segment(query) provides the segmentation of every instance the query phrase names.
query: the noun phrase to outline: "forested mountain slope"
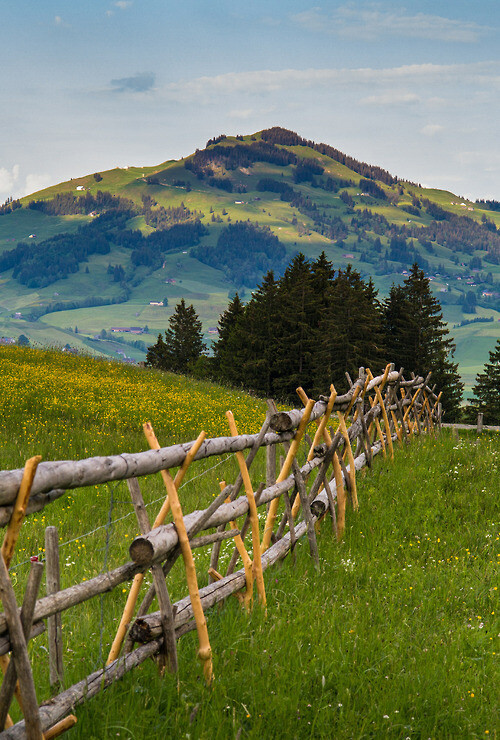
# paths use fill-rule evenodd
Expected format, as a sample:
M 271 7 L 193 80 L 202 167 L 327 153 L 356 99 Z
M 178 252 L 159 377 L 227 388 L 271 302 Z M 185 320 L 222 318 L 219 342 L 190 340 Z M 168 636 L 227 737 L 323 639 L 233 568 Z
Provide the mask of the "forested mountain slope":
M 500 210 L 499 202 L 471 202 L 449 192 L 428 189 L 403 180 L 378 166 L 364 163 L 328 145 L 305 140 L 293 132 L 277 127 L 246 136 L 218 136 L 190 156 L 153 167 L 136 167 L 89 174 L 0 207 L 0 334 L 14 339 L 23 333 L 31 342 L 52 343 L 114 355 L 143 359 L 146 348 L 164 327 L 180 297 L 193 304 L 202 319 L 207 341 L 213 338 L 219 316 L 237 289 L 245 300 L 270 268 L 279 276 L 297 252 L 315 260 L 323 250 L 336 269 L 352 264 L 362 277 L 371 276 L 381 295 L 387 295 L 393 282 L 401 282 L 415 261 L 431 280 L 455 336 L 462 373 L 468 386 L 497 338 L 500 303 Z

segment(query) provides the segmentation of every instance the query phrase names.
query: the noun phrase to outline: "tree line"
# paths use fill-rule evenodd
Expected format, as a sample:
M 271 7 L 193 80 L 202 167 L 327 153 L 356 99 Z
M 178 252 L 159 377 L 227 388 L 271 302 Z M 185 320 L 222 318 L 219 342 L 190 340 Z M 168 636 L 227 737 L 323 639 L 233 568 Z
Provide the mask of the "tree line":
M 380 301 L 371 279 L 365 282 L 351 266 L 336 271 L 323 253 L 314 261 L 308 261 L 302 253 L 293 258 L 281 278 L 276 279 L 272 271 L 267 273 L 245 306 L 237 293 L 219 319 L 218 339 L 214 345 L 212 358 L 204 357 L 204 350 L 184 352 L 182 356 L 189 356 L 189 362 L 181 366 L 172 360 L 181 342 L 179 313 L 185 312 L 186 307 L 177 307 L 169 329 L 148 352 L 147 365 L 164 370 L 191 372 L 196 368 L 220 382 L 250 390 L 260 395 L 294 402 L 295 388 L 300 384 L 311 397 L 325 392 L 332 381 L 340 392 L 346 388 L 346 372 L 355 377 L 360 366 L 378 369 L 387 362 L 424 376 L 432 369 L 432 381 L 443 394 L 443 407 L 450 421 L 458 416 L 463 385 L 452 357 L 454 348 L 443 320 L 440 304 L 431 292 L 423 271 L 415 263 L 402 286 L 394 286 L 386 300 Z M 195 316 L 191 315 L 185 326 L 189 327 L 191 348 Z M 199 323 L 198 348 L 202 342 L 201 327 Z

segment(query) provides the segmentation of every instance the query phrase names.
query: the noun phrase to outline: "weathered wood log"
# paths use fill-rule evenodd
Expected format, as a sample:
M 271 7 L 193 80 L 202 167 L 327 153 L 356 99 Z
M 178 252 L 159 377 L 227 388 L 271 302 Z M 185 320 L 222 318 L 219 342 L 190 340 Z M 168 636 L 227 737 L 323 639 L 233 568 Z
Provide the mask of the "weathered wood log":
M 219 507 L 224 499 L 228 487 L 226 486 L 206 510 L 199 512 L 195 512 L 200 515 L 187 527 L 188 537 L 191 538 L 204 527 L 206 523 Z M 163 564 L 162 569 L 165 576 L 166 577 L 175 563 L 181 552 L 178 540 L 169 553 L 167 558 Z M 154 598 L 155 593 L 154 584 L 149 588 L 138 610 L 138 616 L 142 616 L 147 613 Z
M 26 726 L 25 732 L 28 740 L 42 740 L 42 733 L 38 708 L 38 703 L 24 634 L 13 588 L 4 559 L 0 555 L 0 597 L 3 603 L 12 647 L 12 656 L 18 677 Z
M 236 546 L 229 561 L 228 567 L 226 571 L 226 575 L 233 573 L 239 556 Z M 241 528 L 241 532 L 240 534 L 243 542 L 245 538 L 251 523 L 250 516 L 248 512 Z M 260 503 L 260 499 L 265 486 L 262 482 L 255 493 L 255 500 L 257 507 Z
M 45 623 L 40 621 L 32 626 L 27 642 L 45 632 L 46 628 Z M 0 637 L 0 655 L 5 655 L 6 653 L 10 652 L 11 648 L 10 638 L 7 633 L 7 635 Z
M 57 489 L 47 493 L 31 495 L 25 513 L 26 516 L 42 510 L 46 506 L 66 493 L 66 489 Z M 0 508 L 0 527 L 6 526 L 10 520 L 15 506 L 6 506 Z
M 152 474 L 181 465 L 194 442 L 193 441 L 155 450 L 149 450 L 137 453 L 123 453 L 119 455 L 104 457 L 96 457 L 75 461 L 64 461 L 42 462 L 38 465 L 36 476 L 31 489 L 32 495 L 51 492 L 55 489 L 72 489 Z M 244 434 L 237 438 L 225 437 L 205 439 L 194 459 L 198 460 L 251 448 L 259 434 L 250 435 Z M 0 506 L 10 505 L 16 498 L 23 474 L 23 469 L 0 471 Z M 293 433 L 281 435 L 269 431 L 262 439 L 262 445 L 277 444 L 284 439 L 289 440 L 293 438 Z
M 124 582 L 132 579 L 137 572 L 142 572 L 145 568 L 133 562 L 129 562 L 111 571 L 99 575 L 93 578 L 38 600 L 35 609 L 34 619 L 35 625 L 34 629 L 40 629 L 36 624 L 40 620 L 74 606 L 98 595 L 109 591 Z M 0 614 L 0 634 L 4 634 L 7 629 L 7 622 L 5 614 Z M 0 655 L 8 651 L 7 643 L 3 639 L 0 643 Z
M 26 589 L 20 615 L 20 619 L 25 640 L 28 641 L 31 632 L 34 609 L 43 574 L 44 567 L 42 563 L 37 561 L 31 563 Z M 8 666 L 0 689 L 0 729 L 4 728 L 6 721 L 10 705 L 16 688 L 17 678 L 17 674 L 15 662 L 11 661 Z

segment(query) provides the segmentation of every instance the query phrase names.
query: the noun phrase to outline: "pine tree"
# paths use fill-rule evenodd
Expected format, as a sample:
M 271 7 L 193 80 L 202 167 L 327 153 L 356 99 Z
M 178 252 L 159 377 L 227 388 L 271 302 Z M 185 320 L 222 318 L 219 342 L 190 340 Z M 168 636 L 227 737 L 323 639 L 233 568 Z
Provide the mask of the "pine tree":
M 376 292 L 372 283 L 365 283 L 357 272 L 349 265 L 344 271 L 340 270 L 328 288 L 326 305 L 323 311 L 314 365 L 315 393 L 326 392 L 331 382 L 340 390 L 345 386 L 345 371 L 356 377 L 360 366 L 371 367 L 375 372 L 383 359 L 382 318 Z
M 440 303 L 431 293 L 428 279 L 415 262 L 401 288 L 394 287 L 384 305 L 388 358 L 399 367 L 404 367 L 407 373 L 414 372 L 425 377 L 432 370 L 431 384 L 436 384 L 437 391 L 443 391 L 442 404 L 448 420 L 455 420 L 459 415 L 463 387 L 458 372 L 458 365 L 451 360 L 455 348 L 443 318 Z
M 245 333 L 242 326 L 244 307 L 237 292 L 225 311 L 220 317 L 218 324 L 218 339 L 213 346 L 213 357 L 211 362 L 214 376 L 223 381 L 236 386 L 242 384 L 242 369 L 243 353 L 246 343 Z
M 168 362 L 167 359 L 167 348 L 161 333 L 158 335 L 157 344 L 147 347 L 146 366 L 165 370 Z
M 489 362 L 486 362 L 483 369 L 483 373 L 479 373 L 476 377 L 476 385 L 472 388 L 475 398 L 470 399 L 472 408 L 476 414 L 479 412 L 483 413 L 483 421 L 487 424 L 500 424 L 500 340 L 498 340 L 493 350 L 489 352 Z
M 187 307 L 183 298 L 175 308 L 174 313 L 169 320 L 169 327 L 165 333 L 165 340 L 159 335 L 157 344 L 148 348 L 146 364 L 156 367 L 162 370 L 183 373 L 187 373 L 191 371 L 195 363 L 207 350 L 202 337 L 202 325 L 192 304 Z
M 274 277 L 273 271 L 269 271 L 264 277 L 262 282 L 254 292 L 251 300 L 245 308 L 244 318 L 241 326 L 244 333 L 240 356 L 240 361 L 242 384 L 258 393 L 267 396 L 275 395 L 275 383 L 277 375 L 276 362 L 276 344 L 280 335 L 279 318 L 279 302 L 278 285 Z
M 277 377 L 274 384 L 274 393 L 280 398 L 295 398 L 295 389 L 302 385 L 309 394 L 312 390 L 311 375 L 315 339 L 314 332 L 316 321 L 316 298 L 313 287 L 311 265 L 301 252 L 292 259 L 279 283 L 279 306 L 273 318 L 275 327 L 273 334 Z

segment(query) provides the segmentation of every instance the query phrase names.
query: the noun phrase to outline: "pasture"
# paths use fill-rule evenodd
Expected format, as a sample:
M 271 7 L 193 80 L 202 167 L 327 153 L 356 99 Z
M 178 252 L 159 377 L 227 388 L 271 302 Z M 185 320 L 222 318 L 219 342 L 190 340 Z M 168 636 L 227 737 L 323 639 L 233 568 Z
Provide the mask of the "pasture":
M 337 545 L 326 520 L 319 535 L 321 570 L 316 573 L 304 542 L 297 545 L 295 565 L 289 560 L 266 573 L 267 619 L 257 605 L 248 617 L 234 599 L 207 615 L 216 679 L 212 689 L 206 689 L 196 655 L 196 636 L 188 633 L 179 643 L 179 680 L 158 676 L 154 662 L 148 662 L 77 712 L 78 724 L 67 737 L 139 739 L 145 737 L 238 738 L 418 738 L 497 737 L 499 726 L 497 704 L 499 636 L 498 601 L 500 439 L 494 435 L 456 437 L 445 431 L 438 437 L 421 438 L 397 450 L 394 463 L 380 457 L 358 481 L 359 512 L 348 511 L 344 541 Z M 0 373 L 2 469 L 20 467 L 30 455 L 41 454 L 46 461 L 146 449 L 140 424 L 150 418 L 162 445 L 194 439 L 202 427 L 210 437 L 228 434 L 223 411 L 231 407 L 241 432 L 257 432 L 266 410 L 263 401 L 207 383 L 58 353 L 0 348 Z M 73 491 L 24 523 L 11 577 L 23 584 L 30 554 L 43 553 L 43 531 L 49 523 L 59 527 L 63 588 L 127 560 L 128 543 L 138 532 L 125 484 Z M 66 685 L 103 665 L 123 606 L 114 593 L 63 614 Z M 237 463 L 211 458 L 193 466 L 180 495 L 185 512 L 204 506 L 218 493 L 218 480 L 236 478 Z M 30 643 L 39 699 L 49 698 L 45 636 Z M 163 497 L 160 476 L 150 476 L 142 487 L 150 515 L 155 514 Z M 173 600 L 186 593 L 182 568 L 177 566 L 169 583 Z M 200 585 L 207 583 L 205 554 L 196 560 Z M 262 459 L 251 470 L 255 484 L 264 476 Z

